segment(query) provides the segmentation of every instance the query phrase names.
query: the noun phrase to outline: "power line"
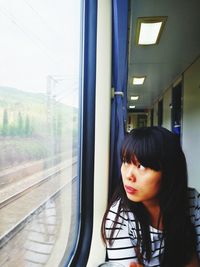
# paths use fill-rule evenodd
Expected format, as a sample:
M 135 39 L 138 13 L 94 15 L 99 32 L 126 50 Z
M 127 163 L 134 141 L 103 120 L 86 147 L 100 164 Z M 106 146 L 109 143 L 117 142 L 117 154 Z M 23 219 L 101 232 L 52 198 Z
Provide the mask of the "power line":
M 39 18 L 42 22 L 49 30 L 54 32 L 57 36 L 57 37 L 61 38 L 60 37 L 57 31 L 45 21 L 45 20 L 39 13 L 28 1 L 29 0 L 23 0 L 29 7 Z
M 50 50 L 49 49 L 42 41 L 39 37 L 37 37 L 32 31 L 32 34 L 28 31 L 27 30 L 24 26 L 17 22 L 17 18 L 9 12 L 6 8 L 1 5 L 0 10 L 0 12 L 10 20 L 23 34 L 35 44 L 36 44 L 39 49 L 43 51 L 43 53 L 45 52 L 49 59 L 55 63 L 53 64 L 57 63 L 57 62 L 53 56 L 49 54 L 46 50 L 46 49 Z

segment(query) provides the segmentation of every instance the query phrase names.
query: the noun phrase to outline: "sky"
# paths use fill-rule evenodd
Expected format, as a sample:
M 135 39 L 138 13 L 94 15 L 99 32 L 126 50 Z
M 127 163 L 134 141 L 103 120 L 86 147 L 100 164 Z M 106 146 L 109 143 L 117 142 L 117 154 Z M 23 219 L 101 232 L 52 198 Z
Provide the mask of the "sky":
M 49 89 L 56 99 L 61 102 L 71 106 L 78 106 L 78 100 L 80 57 L 80 20 L 81 0 L 4 0 L 0 0 L 0 86 L 7 86 L 16 88 L 25 91 L 46 93 Z

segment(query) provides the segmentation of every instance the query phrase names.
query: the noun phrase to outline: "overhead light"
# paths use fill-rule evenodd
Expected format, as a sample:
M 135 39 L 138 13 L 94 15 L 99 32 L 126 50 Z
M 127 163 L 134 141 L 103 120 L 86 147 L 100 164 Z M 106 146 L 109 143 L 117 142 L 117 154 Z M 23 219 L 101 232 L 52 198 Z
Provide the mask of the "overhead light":
M 138 100 L 139 96 L 131 96 L 131 100 Z
M 167 17 L 142 17 L 137 19 L 136 32 L 136 44 L 139 45 L 151 45 L 158 44 L 162 32 L 166 21 L 167 19 Z
M 129 106 L 130 109 L 134 109 L 135 107 L 136 106 L 131 106 L 133 105 Z
M 134 77 L 133 80 L 133 84 L 136 85 L 142 85 L 144 82 L 146 77 L 144 76 L 142 77 Z

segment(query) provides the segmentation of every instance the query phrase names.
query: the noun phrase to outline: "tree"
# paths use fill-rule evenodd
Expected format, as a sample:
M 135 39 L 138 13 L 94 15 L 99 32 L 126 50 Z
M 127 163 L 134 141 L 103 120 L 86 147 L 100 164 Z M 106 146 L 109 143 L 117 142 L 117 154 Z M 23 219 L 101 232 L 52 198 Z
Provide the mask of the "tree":
M 8 133 L 8 114 L 7 109 L 4 109 L 3 116 L 3 124 L 2 131 L 2 135 L 6 136 Z
M 26 136 L 29 136 L 30 134 L 30 122 L 28 114 L 26 117 L 25 123 L 25 127 L 24 131 Z
M 17 131 L 18 135 L 21 136 L 24 134 L 23 129 L 23 119 L 21 113 L 22 112 L 18 112 L 18 116 Z

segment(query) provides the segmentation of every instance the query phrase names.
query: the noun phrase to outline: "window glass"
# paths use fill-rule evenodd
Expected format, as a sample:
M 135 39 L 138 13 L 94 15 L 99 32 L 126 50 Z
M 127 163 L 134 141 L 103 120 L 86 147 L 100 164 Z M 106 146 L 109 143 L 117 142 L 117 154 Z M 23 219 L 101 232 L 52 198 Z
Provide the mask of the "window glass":
M 77 170 L 79 165 L 77 161 L 78 149 L 78 121 L 80 116 L 79 97 L 80 93 L 81 35 L 81 0 L 1 0 L 0 6 L 0 141 L 0 241 L 0 266 L 58 266 L 66 251 L 70 254 L 70 250 L 77 238 L 78 220 L 77 220 L 79 196 L 79 180 L 77 176 Z

